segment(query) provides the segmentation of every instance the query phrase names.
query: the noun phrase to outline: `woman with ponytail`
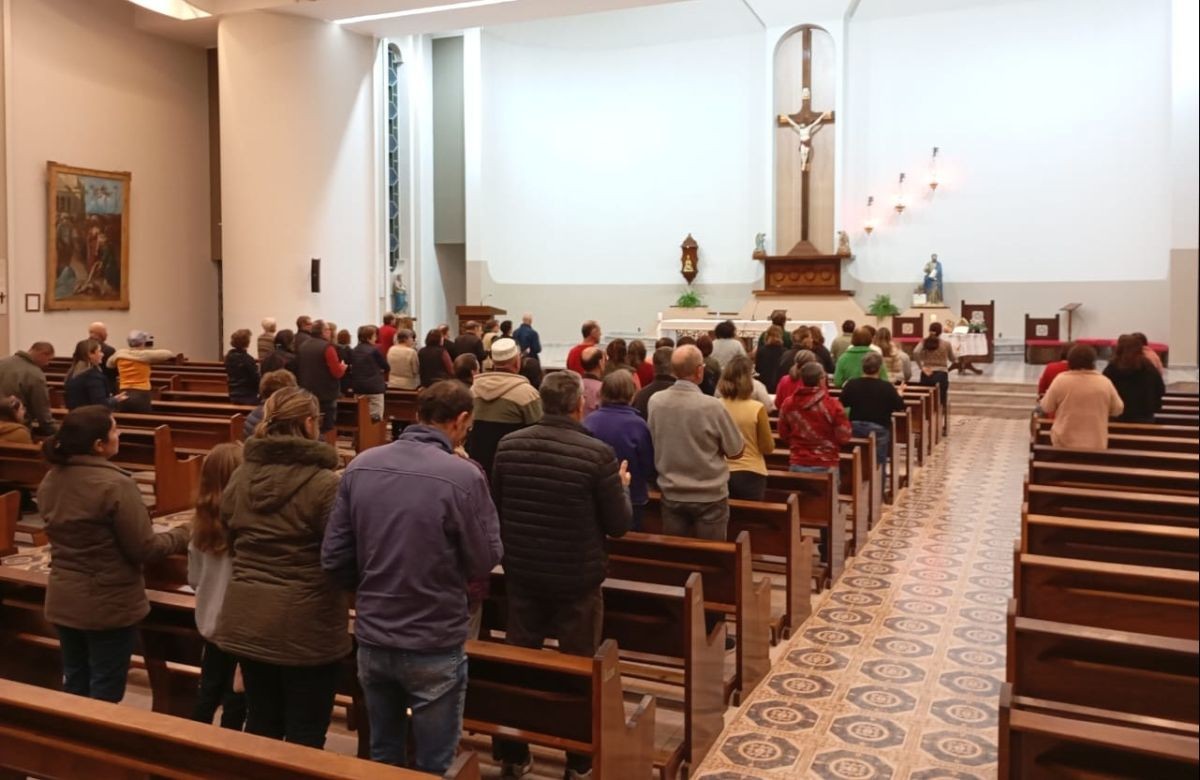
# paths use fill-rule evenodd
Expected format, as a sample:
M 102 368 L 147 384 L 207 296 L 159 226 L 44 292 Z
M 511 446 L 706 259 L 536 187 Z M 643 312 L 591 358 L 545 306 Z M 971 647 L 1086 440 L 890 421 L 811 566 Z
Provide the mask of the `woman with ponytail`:
M 155 533 L 139 489 L 129 473 L 109 462 L 119 449 L 119 431 L 107 406 L 89 405 L 68 412 L 57 434 L 43 442 L 43 453 L 52 466 L 38 489 L 38 503 L 49 539 L 52 563 L 45 604 L 45 618 L 57 627 L 62 652 L 64 691 L 113 702 L 122 700 L 139 622 L 149 611 L 142 571 L 142 564 L 186 551 L 190 530 L 185 526 L 163 533 Z
M 232 558 L 231 574 L 212 641 L 235 658 L 243 674 L 247 709 L 246 732 L 319 748 L 324 745 L 332 709 L 340 662 L 352 649 L 347 626 L 349 604 L 345 593 L 320 567 L 320 553 L 325 527 L 337 492 L 339 459 L 334 449 L 319 439 L 320 413 L 317 398 L 303 389 L 287 386 L 270 395 L 254 437 L 245 443 L 243 464 L 234 472 L 222 494 L 220 513 Z

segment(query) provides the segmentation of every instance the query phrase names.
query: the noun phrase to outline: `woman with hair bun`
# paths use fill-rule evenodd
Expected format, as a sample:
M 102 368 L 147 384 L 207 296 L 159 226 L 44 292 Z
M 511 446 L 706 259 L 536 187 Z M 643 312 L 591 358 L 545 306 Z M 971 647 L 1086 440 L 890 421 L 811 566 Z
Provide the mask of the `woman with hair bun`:
M 264 404 L 264 414 L 254 436 L 245 443 L 243 464 L 231 476 L 221 496 L 220 518 L 227 531 L 233 566 L 212 640 L 223 651 L 235 657 L 243 672 L 247 709 L 246 732 L 318 748 L 324 747 L 341 661 L 352 650 L 347 625 L 349 604 L 346 594 L 321 568 L 320 553 L 325 527 L 337 493 L 339 457 L 333 448 L 319 439 L 320 413 L 317 398 L 301 388 L 285 387 L 276 391 Z
M 43 452 L 52 467 L 38 489 L 38 503 L 50 542 L 51 566 L 45 604 L 45 617 L 58 631 L 62 653 L 64 688 L 67 692 L 118 703 L 124 696 L 127 674 L 137 634 L 136 624 L 149 613 L 142 570 L 142 564 L 186 551 L 190 529 L 185 525 L 163 533 L 155 533 L 139 489 L 130 474 L 109 461 L 119 450 L 119 431 L 108 407 L 90 404 L 68 412 L 57 434 L 43 442 Z

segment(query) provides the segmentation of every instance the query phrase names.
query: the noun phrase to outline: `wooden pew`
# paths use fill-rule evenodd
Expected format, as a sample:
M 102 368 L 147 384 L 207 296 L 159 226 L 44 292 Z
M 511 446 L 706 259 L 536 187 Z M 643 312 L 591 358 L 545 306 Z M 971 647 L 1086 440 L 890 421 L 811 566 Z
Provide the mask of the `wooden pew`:
M 7 680 L 0 680 L 0 777 L 86 778 L 241 778 L 247 780 L 333 780 L 337 778 L 416 780 L 430 775 L 229 730 L 218 731 L 216 727 L 128 707 L 42 689 Z M 473 753 L 462 753 L 444 777 L 456 780 L 479 780 L 478 757 Z
M 467 696 L 467 730 L 522 739 L 546 746 L 593 754 L 597 769 L 605 765 L 619 777 L 649 777 L 653 756 L 654 701 L 643 696 L 632 719 L 625 721 L 616 645 L 609 639 L 592 659 L 473 641 L 466 643 L 471 667 Z M 197 670 L 189 665 L 203 643 L 194 625 L 194 597 L 186 594 L 147 591 L 152 613 L 139 625 L 145 657 L 134 657 L 150 674 L 155 711 L 186 715 L 194 698 Z M 0 654 L 0 675 L 12 678 L 37 677 L 26 682 L 56 689 L 61 685 L 58 643 L 52 627 L 42 617 L 47 576 L 43 574 L 0 567 Z M 366 725 L 365 706 L 360 699 L 355 702 L 355 720 Z M 365 727 L 360 729 L 360 755 L 364 748 Z M 353 654 L 347 657 L 347 668 L 352 670 Z
M 20 493 L 16 491 L 9 491 L 0 496 L 0 557 L 6 556 L 16 552 L 15 535 L 17 526 L 21 518 L 20 503 Z
M 337 403 L 337 425 L 339 429 L 344 429 L 350 433 L 353 439 L 355 451 L 361 453 L 367 449 L 387 443 L 388 429 L 386 420 L 375 422 L 371 421 L 369 400 L 365 395 L 354 398 L 340 398 Z
M 245 416 L 239 410 L 249 408 L 231 406 L 208 415 L 194 413 L 192 408 L 173 410 L 164 407 L 163 402 L 154 402 L 155 413 L 141 414 L 117 412 L 113 416 L 123 433 L 130 429 L 152 429 L 165 425 L 170 428 L 173 444 L 183 450 L 210 450 L 218 444 L 242 441 Z M 54 408 L 51 412 L 56 420 L 61 420 L 69 412 L 64 408 Z
M 385 395 L 385 418 L 396 421 L 403 425 L 417 421 L 417 401 L 418 391 L 389 388 Z
M 788 493 L 794 495 L 798 505 L 801 529 L 817 530 L 820 540 L 820 554 L 813 568 L 814 579 L 818 594 L 826 584 L 836 582 L 844 571 L 846 546 L 847 524 L 843 514 L 841 502 L 833 489 L 831 477 L 826 474 L 773 470 L 768 472 L 766 499 L 780 503 L 786 502 Z
M 1038 461 L 1031 456 L 1029 472 L 1031 483 L 1042 485 L 1101 489 L 1187 496 L 1200 496 L 1200 474 L 1194 472 L 1174 471 L 1161 471 L 1156 469 Z
M 1200 529 L 1143 523 L 1025 514 L 1022 519 L 1021 552 L 1060 558 L 1068 558 L 1193 571 L 1200 571 Z
M 1101 710 L 1111 719 L 1118 719 L 1121 713 L 1195 724 L 1200 720 L 1200 642 L 1189 640 L 1018 617 L 1015 605 L 1010 603 L 1008 626 L 1007 678 L 1015 695 Z
M 892 502 L 898 496 L 899 490 L 911 486 L 913 482 L 915 436 L 911 409 L 907 407 L 904 412 L 893 413 L 892 445 L 891 462 L 889 473 L 889 486 Z M 903 446 L 903 454 L 900 453 Z
M 846 511 L 848 533 L 842 532 L 844 550 L 840 553 L 844 559 L 850 557 L 865 544 L 871 513 L 870 499 L 872 488 L 863 465 L 863 448 L 859 439 L 860 445 L 847 445 L 850 451 L 839 453 L 839 478 L 838 483 L 839 505 L 844 507 Z M 789 457 L 786 447 L 779 448 L 778 444 L 776 451 L 765 459 L 770 474 L 804 472 L 789 472 Z
M 1159 452 L 1172 452 L 1194 454 L 1200 453 L 1200 439 L 1194 437 L 1190 438 L 1144 435 L 1137 435 L 1121 433 L 1109 435 L 1109 449 Z M 1034 444 L 1043 445 L 1052 445 L 1049 429 L 1044 429 L 1037 432 Z
M 1195 528 L 1200 522 L 1200 498 L 1193 496 L 1163 495 L 1151 493 L 1063 487 L 1029 484 L 1026 478 L 1025 491 L 1027 511 L 1031 513 L 1086 518 L 1135 521 Z
M 1193 473 L 1200 472 L 1200 455 L 1175 452 L 1158 452 L 1151 450 L 1126 450 L 1122 449 L 1088 450 L 1054 447 L 1048 444 L 1034 444 L 1031 448 L 1031 453 L 1036 460 L 1049 463 L 1069 463 L 1126 468 L 1146 468 L 1158 470 L 1180 471 Z
M 813 554 L 811 539 L 806 539 L 801 532 L 797 497 L 789 494 L 783 503 L 770 503 L 729 500 L 730 514 L 727 535 L 735 538 L 744 531 L 749 535 L 755 568 L 760 571 L 783 572 L 785 582 L 785 606 L 782 614 L 772 618 L 772 632 L 777 637 L 786 638 L 811 615 L 812 559 Z M 643 528 L 649 533 L 663 533 L 660 510 L 661 495 L 651 492 L 643 520 Z
M 1108 425 L 1110 436 L 1114 434 L 1141 436 L 1173 438 L 1195 438 L 1199 435 L 1196 426 L 1168 424 L 1147 424 L 1110 421 Z M 1054 420 L 1050 418 L 1037 417 L 1033 419 L 1033 430 L 1038 432 L 1051 430 Z
M 632 532 L 618 539 L 606 539 L 610 576 L 625 580 L 678 586 L 685 585 L 693 574 L 699 574 L 703 583 L 706 610 L 733 616 L 737 634 L 734 677 L 726 685 L 726 696 L 733 694 L 734 701 L 746 699 L 771 668 L 769 656 L 771 603 L 771 581 L 765 577 L 754 583 L 750 536 L 742 530 L 732 543 Z
M 1014 697 L 1009 686 L 1002 688 L 999 717 L 999 779 L 1004 780 L 1042 780 L 1046 778 L 1151 778 L 1157 780 L 1193 780 L 1200 769 L 1200 741 L 1195 734 L 1161 732 L 1135 726 L 1096 722 L 1090 713 L 1075 714 L 1066 709 L 1041 707 L 1022 698 Z
M 198 454 L 186 454 L 182 457 L 177 453 L 171 431 L 165 424 L 152 429 L 121 429 L 121 450 L 112 461 L 120 466 L 142 471 L 153 470 L 155 501 L 151 512 L 156 515 L 168 514 L 195 506 L 203 460 Z M 0 481 L 36 490 L 50 465 L 43 458 L 40 446 L 0 443 Z
M 1035 555 L 1017 552 L 1014 556 L 1014 594 L 1018 617 L 1186 639 L 1200 639 L 1200 576 L 1197 572 Z
M 595 778 L 628 778 L 640 780 L 651 777 L 654 755 L 655 701 L 650 695 L 642 696 L 630 718 L 626 716 L 616 642 L 605 640 L 593 658 L 575 657 L 551 651 L 520 648 L 497 643 L 472 640 L 466 643 L 471 668 L 464 712 L 464 727 L 467 731 L 520 740 L 556 749 L 592 755 Z
M 725 706 L 723 675 L 725 629 L 723 620 L 710 633 L 706 631 L 704 590 L 700 574 L 692 571 L 682 587 L 607 578 L 602 585 L 604 604 L 602 637 L 616 641 L 622 658 L 621 671 L 626 676 L 676 684 L 682 689 L 684 725 L 682 738 L 655 752 L 654 764 L 663 780 L 677 777 L 682 769 L 698 767 L 722 729 Z M 488 598 L 485 602 L 482 639 L 491 639 L 491 630 L 506 630 L 508 607 L 505 576 L 499 567 L 492 573 Z

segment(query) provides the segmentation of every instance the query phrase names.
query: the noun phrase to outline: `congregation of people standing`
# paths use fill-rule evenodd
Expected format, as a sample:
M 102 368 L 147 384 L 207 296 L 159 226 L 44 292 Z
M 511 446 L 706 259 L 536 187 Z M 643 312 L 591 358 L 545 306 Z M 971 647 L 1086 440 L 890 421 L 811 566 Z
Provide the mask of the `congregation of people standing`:
M 324 745 L 344 659 L 353 650 L 346 619 L 353 604 L 357 669 L 369 719 L 371 759 L 438 774 L 449 768 L 459 745 L 467 683 L 466 640 L 478 635 L 490 575 L 497 564 L 504 565 L 507 643 L 537 648 L 554 639 L 561 652 L 591 656 L 602 639 L 605 540 L 642 528 L 654 488 L 664 534 L 726 541 L 730 499 L 761 500 L 766 493 L 766 458 L 776 446 L 768 414 L 779 406 L 778 435 L 788 447 L 790 470 L 838 475 L 841 447 L 853 436 L 875 435 L 880 465 L 886 464 L 892 415 L 906 406 L 892 379 L 907 379 L 907 364 L 887 329 L 849 326 L 832 376 L 821 365 L 819 328 L 802 325 L 788 335 L 774 322 L 750 353 L 728 321 L 718 324 L 718 334 L 660 340 L 649 362 L 642 341 L 601 343 L 598 324 L 584 323 L 584 341 L 572 350 L 581 372 L 553 370 L 542 379 L 537 332 L 490 322 L 483 337 L 472 322 L 452 344 L 441 327 L 429 331 L 424 350 L 413 349 L 412 320 L 385 319 L 395 332 L 381 345 L 382 327 L 363 325 L 354 350 L 338 351 L 329 322 L 300 317 L 301 340 L 264 318 L 258 360 L 250 355 L 251 330 L 234 331 L 224 363 L 231 401 L 257 405 L 247 418 L 245 444 L 221 444 L 205 456 L 193 520 L 156 533 L 135 481 L 115 463 L 121 434 L 111 410 L 126 399 L 107 385 L 99 322 L 76 345 L 63 387 L 68 414 L 42 448 L 51 467 L 37 494 L 53 557 L 44 612 L 59 634 L 65 690 L 110 701 L 122 699 L 141 621 L 148 611 L 142 565 L 185 551 L 203 651 L 193 719 L 234 729 L 315 747 Z M 1092 347 L 1071 344 L 1061 365 L 1047 367 L 1040 410 L 1054 418 L 1050 438 L 1056 447 L 1105 448 L 1110 421 L 1151 422 L 1162 407 L 1164 372 L 1141 333 L 1122 336 L 1102 374 Z M 343 395 L 341 369 L 348 391 L 368 398 L 373 419 L 382 419 L 387 388 L 417 389 L 417 419 L 390 443 L 359 454 L 339 478 L 342 460 L 318 435 L 333 423 L 330 405 Z M 51 430 L 28 406 L 41 404 L 54 346 L 40 342 L 0 363 L 0 438 L 24 443 Z M 152 366 L 174 354 L 154 349 L 150 334 L 137 330 L 109 359 L 131 391 L 148 391 Z M 944 390 L 953 351 L 936 322 L 915 352 L 923 383 Z M 531 752 L 520 740 L 501 738 L 494 744 L 503 777 L 519 777 L 531 768 Z M 588 756 L 569 753 L 566 778 L 588 777 Z

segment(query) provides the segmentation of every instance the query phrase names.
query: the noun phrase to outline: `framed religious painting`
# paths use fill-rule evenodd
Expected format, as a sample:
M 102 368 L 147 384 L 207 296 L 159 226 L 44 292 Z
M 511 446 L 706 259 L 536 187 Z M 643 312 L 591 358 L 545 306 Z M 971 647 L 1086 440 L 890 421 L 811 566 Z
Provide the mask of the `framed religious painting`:
M 129 217 L 131 174 L 74 167 L 51 161 L 47 163 L 48 197 L 47 283 L 44 309 L 49 310 L 129 309 Z

